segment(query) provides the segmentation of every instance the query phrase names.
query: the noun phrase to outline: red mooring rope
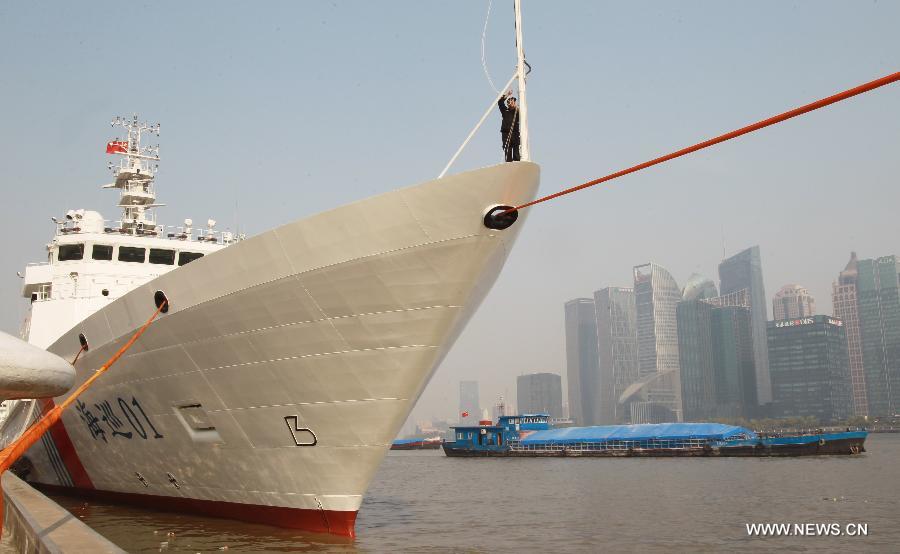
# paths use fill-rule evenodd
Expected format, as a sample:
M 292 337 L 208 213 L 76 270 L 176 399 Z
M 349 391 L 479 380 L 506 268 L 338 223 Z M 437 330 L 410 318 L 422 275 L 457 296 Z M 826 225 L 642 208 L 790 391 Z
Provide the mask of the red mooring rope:
M 900 80 L 900 71 L 794 109 L 694 145 L 585 183 L 553 194 L 542 197 L 500 213 L 496 217 L 528 207 L 602 183 L 685 155 L 758 130 L 872 90 L 895 82 Z

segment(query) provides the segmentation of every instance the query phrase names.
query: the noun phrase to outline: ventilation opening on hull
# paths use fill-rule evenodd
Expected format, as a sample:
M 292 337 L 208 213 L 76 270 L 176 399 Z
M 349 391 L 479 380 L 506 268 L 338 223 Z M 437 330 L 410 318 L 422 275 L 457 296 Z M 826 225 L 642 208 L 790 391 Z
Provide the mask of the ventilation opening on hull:
M 215 442 L 219 443 L 224 442 L 221 437 L 208 414 L 200 402 L 192 401 L 184 401 L 186 402 L 177 403 L 174 407 L 176 415 L 188 433 L 195 442 Z

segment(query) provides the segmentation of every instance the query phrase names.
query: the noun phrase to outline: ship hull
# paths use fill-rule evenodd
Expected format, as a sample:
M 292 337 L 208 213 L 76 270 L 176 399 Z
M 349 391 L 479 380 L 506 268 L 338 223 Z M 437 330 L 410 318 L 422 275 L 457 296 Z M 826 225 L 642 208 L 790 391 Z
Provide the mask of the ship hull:
M 48 349 L 71 360 L 79 348 L 79 333 L 86 337 L 91 349 L 76 362 L 76 386 L 107 360 L 154 311 L 154 293 L 163 290 L 171 306 L 102 379 L 89 389 L 45 438 L 27 453 L 30 480 L 46 486 L 160 507 L 352 536 L 355 517 L 369 482 L 427 382 L 499 274 L 525 216 L 505 231 L 486 228 L 483 215 L 495 205 L 517 205 L 535 197 L 540 173 L 536 164 L 519 161 L 468 172 L 377 196 L 277 228 L 214 253 L 142 285 L 75 326 Z

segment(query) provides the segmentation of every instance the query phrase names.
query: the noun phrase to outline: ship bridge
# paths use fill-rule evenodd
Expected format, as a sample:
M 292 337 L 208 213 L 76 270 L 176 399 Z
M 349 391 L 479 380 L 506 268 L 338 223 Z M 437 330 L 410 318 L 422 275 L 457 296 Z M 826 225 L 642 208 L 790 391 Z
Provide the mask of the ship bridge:
M 123 210 L 120 220 L 105 220 L 99 212 L 84 209 L 68 210 L 62 218 L 52 217 L 56 232 L 47 246 L 46 262 L 29 264 L 22 275 L 22 295 L 31 301 L 31 309 L 23 325 L 22 336 L 39 347 L 46 348 L 77 323 L 133 289 L 161 275 L 245 238 L 228 230 L 216 230 L 216 221 L 208 218 L 205 227 L 194 228 L 193 220 L 187 218 L 180 227 L 158 224 L 153 209 L 164 205 L 156 203 L 155 176 L 159 159 L 158 147 L 141 147 L 141 133 L 159 131 L 159 126 L 139 122 L 134 118 L 117 118 L 111 124 L 127 129 L 127 140 L 114 140 L 107 144 L 107 153 L 123 156 L 118 165 L 109 163 L 116 181 L 101 188 L 120 190 L 119 207 Z

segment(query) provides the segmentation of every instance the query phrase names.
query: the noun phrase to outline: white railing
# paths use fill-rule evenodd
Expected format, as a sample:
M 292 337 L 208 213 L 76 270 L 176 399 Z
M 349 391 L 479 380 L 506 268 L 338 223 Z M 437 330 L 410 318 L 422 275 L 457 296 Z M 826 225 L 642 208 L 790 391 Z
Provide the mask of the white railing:
M 125 228 L 122 220 L 104 220 L 104 233 L 113 235 L 151 237 L 155 237 L 173 240 L 202 242 L 212 244 L 230 245 L 247 237 L 243 233 L 239 234 L 227 230 L 223 231 L 201 228 L 193 228 L 182 226 L 149 225 L 140 230 L 132 226 Z M 78 234 L 82 232 L 81 228 L 77 226 L 77 222 L 66 222 L 58 223 L 56 236 Z

